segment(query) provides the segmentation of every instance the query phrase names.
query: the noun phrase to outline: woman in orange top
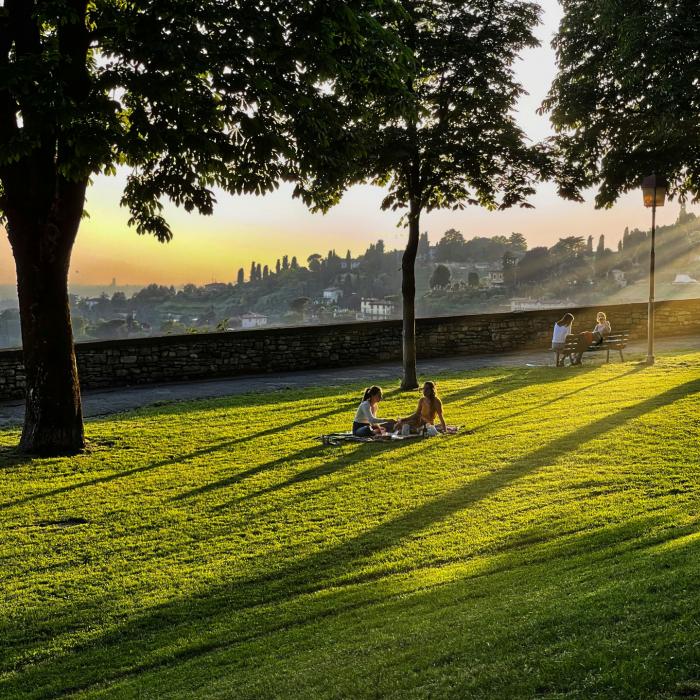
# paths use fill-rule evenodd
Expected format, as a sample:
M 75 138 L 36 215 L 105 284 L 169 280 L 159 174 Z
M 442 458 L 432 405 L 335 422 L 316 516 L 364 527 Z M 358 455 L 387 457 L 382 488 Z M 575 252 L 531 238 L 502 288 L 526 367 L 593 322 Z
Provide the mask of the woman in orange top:
M 423 395 L 419 401 L 416 411 L 412 414 L 399 420 L 396 427 L 399 429 L 406 425 L 415 430 L 424 426 L 430 426 L 434 427 L 436 416 L 440 421 L 442 432 L 446 432 L 447 428 L 443 415 L 443 408 L 442 403 L 436 392 L 436 386 L 434 382 L 430 381 L 425 381 L 423 388 Z

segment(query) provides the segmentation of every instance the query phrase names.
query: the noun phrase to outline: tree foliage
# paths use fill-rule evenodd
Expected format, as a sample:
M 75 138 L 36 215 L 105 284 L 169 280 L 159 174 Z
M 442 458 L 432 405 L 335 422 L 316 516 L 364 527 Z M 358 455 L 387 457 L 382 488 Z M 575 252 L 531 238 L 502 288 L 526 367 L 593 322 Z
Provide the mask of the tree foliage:
M 562 195 L 581 201 L 583 188 L 598 186 L 596 205 L 610 208 L 622 193 L 639 187 L 641 179 L 654 171 L 669 178 L 672 193 L 697 197 L 700 193 L 700 51 L 700 16 L 696 0 L 562 0 L 564 15 L 554 42 L 557 56 L 558 74 L 543 105 L 558 133 L 555 139 L 561 159 L 559 184 Z
M 6 210 L 13 172 L 41 156 L 55 163 L 57 176 L 76 181 L 126 165 L 130 172 L 122 201 L 139 233 L 151 233 L 166 241 L 173 235 L 161 212 L 164 197 L 192 212 L 212 213 L 217 186 L 230 192 L 264 194 L 284 180 L 296 182 L 295 194 L 314 207 L 325 209 L 338 199 L 346 163 L 356 145 L 351 136 L 353 120 L 361 117 L 369 96 L 380 91 L 399 69 L 376 50 L 380 48 L 389 57 L 397 57 L 401 50 L 380 20 L 389 3 L 308 1 L 297 5 L 277 0 L 262 4 L 235 0 L 225 3 L 197 0 L 132 2 L 72 0 L 8 0 L 0 10 L 0 162 L 5 197 L 0 200 L 1 210 Z
M 376 126 L 367 132 L 368 158 L 359 165 L 366 177 L 388 189 L 382 208 L 402 211 L 401 221 L 409 227 L 408 243 L 402 260 L 403 332 L 403 389 L 417 387 L 415 360 L 415 261 L 418 253 L 420 216 L 424 212 L 444 208 L 460 209 L 471 203 L 494 209 L 526 204 L 527 197 L 534 192 L 534 181 L 547 170 L 548 162 L 542 148 L 528 143 L 514 118 L 514 107 L 523 90 L 511 69 L 521 49 L 538 44 L 532 32 L 539 16 L 539 6 L 526 0 L 475 0 L 468 3 L 451 0 L 404 0 L 405 16 L 396 22 L 396 31 L 413 56 L 411 78 L 406 82 L 410 107 L 395 118 L 385 113 L 377 116 Z
M 83 213 L 89 178 L 124 168 L 129 173 L 121 202 L 130 210 L 129 223 L 141 234 L 151 234 L 166 242 L 173 234 L 162 212 L 166 198 L 187 210 L 210 215 L 215 203 L 215 187 L 233 193 L 266 194 L 283 181 L 294 182 L 294 194 L 314 209 L 325 210 L 339 199 L 344 187 L 357 176 L 352 164 L 362 148 L 361 131 L 387 93 L 401 94 L 407 53 L 390 27 L 397 10 L 394 0 L 349 0 L 345 2 L 268 0 L 264 2 L 204 0 L 5 0 L 0 3 L 0 224 L 5 222 L 16 263 L 27 386 L 27 415 L 21 440 L 23 450 L 72 453 L 84 447 L 81 402 L 68 303 L 67 278 L 71 253 Z M 260 264 L 251 267 L 250 279 L 262 279 Z M 401 105 L 389 101 L 388 112 Z
M 445 287 L 450 283 L 451 277 L 451 273 L 448 267 L 442 264 L 438 264 L 435 268 L 430 278 L 429 282 L 431 289 Z

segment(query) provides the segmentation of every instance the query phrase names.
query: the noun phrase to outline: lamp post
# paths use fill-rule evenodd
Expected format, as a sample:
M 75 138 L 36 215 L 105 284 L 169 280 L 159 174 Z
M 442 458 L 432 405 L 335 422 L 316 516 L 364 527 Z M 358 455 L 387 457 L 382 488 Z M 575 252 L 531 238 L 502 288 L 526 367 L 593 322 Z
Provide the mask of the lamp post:
M 667 182 L 661 177 L 653 174 L 644 178 L 642 182 L 642 187 L 644 206 L 652 209 L 652 217 L 650 259 L 649 295 L 648 310 L 648 348 L 646 360 L 646 365 L 653 365 L 655 361 L 654 352 L 654 312 L 655 290 L 655 224 L 656 208 L 664 205 L 667 188 Z

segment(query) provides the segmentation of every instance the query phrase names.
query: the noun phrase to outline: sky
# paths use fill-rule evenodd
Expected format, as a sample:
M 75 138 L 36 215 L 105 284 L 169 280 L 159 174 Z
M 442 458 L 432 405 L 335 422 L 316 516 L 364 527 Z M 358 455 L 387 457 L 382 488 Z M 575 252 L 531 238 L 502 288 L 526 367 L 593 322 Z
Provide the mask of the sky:
M 273 265 L 282 254 L 296 255 L 301 263 L 312 253 L 326 254 L 331 248 L 343 255 L 349 248 L 354 256 L 363 252 L 369 244 L 382 237 L 388 249 L 405 247 L 406 231 L 397 227 L 398 212 L 381 212 L 382 189 L 370 186 L 356 186 L 348 191 L 340 204 L 324 215 L 310 213 L 300 201 L 291 198 L 291 186 L 281 186 L 277 192 L 263 197 L 217 194 L 218 203 L 212 216 L 204 217 L 166 206 L 166 215 L 174 232 L 174 240 L 164 245 L 149 236 L 140 236 L 127 226 L 128 212 L 118 206 L 125 179 L 123 172 L 114 177 L 98 177 L 88 192 L 87 209 L 91 217 L 83 222 L 75 245 L 69 279 L 72 285 L 108 285 L 115 277 L 119 285 L 204 283 L 235 281 L 238 268 L 243 267 L 247 274 L 251 261 Z M 421 231 L 427 231 L 432 242 L 436 242 L 447 229 L 456 228 L 467 238 L 478 235 L 489 236 L 517 231 L 525 235 L 530 246 L 553 244 L 561 236 L 575 235 L 596 237 L 605 233 L 607 246 L 615 247 L 625 227 L 649 228 L 649 212 L 641 204 L 641 192 L 632 192 L 621 198 L 612 210 L 595 210 L 592 191 L 582 205 L 559 199 L 553 185 L 544 183 L 530 201 L 536 208 L 492 212 L 473 206 L 460 211 L 438 211 L 422 216 Z M 552 134 L 547 117 L 535 114 L 555 74 L 555 58 L 550 43 L 562 13 L 556 0 L 540 0 L 544 15 L 537 34 L 542 46 L 523 53 L 516 71 L 528 93 L 519 103 L 517 119 L 528 136 L 536 141 Z M 0 240 L 0 284 L 15 283 L 13 259 L 5 237 Z M 678 203 L 669 203 L 656 214 L 659 225 L 671 223 L 678 217 Z M 688 210 L 700 214 L 700 207 L 689 206 Z

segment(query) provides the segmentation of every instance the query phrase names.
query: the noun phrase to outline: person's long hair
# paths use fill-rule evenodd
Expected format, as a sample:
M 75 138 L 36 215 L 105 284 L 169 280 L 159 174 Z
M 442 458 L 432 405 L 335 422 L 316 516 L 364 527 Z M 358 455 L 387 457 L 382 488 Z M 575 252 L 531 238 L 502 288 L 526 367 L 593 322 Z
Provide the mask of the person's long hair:
M 378 395 L 380 399 L 383 397 L 383 393 L 381 387 L 374 385 L 367 388 L 364 393 L 362 401 L 366 401 L 373 397 L 373 396 Z
M 566 313 L 561 319 L 557 321 L 557 325 L 562 326 L 568 326 L 572 324 L 574 320 L 574 316 L 570 313 Z
M 433 381 L 425 381 L 423 388 L 423 394 L 429 401 L 432 412 L 436 410 L 437 401 L 438 397 L 436 385 Z

